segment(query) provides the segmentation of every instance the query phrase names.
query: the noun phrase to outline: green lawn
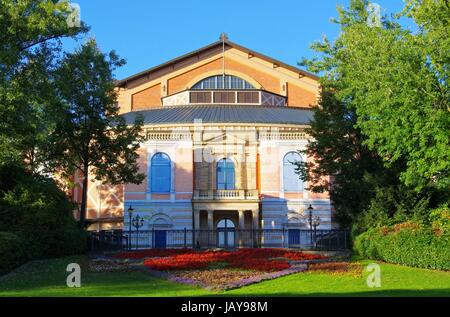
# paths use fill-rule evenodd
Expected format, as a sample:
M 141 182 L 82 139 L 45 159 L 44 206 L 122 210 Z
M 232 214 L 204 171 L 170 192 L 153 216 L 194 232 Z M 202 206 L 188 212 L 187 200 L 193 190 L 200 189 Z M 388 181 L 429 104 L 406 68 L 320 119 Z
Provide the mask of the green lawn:
M 322 273 L 300 273 L 225 292 L 217 293 L 186 285 L 169 282 L 165 280 L 152 277 L 143 272 L 121 273 L 82 273 L 82 288 L 68 288 L 65 283 L 68 274 L 65 270 L 67 264 L 73 262 L 79 263 L 84 261 L 84 257 L 69 257 L 65 258 L 41 261 L 14 275 L 6 278 L 0 278 L 0 296 L 203 296 L 207 295 L 278 296 L 450 296 L 450 272 L 435 271 L 381 263 L 381 288 L 367 288 L 366 283 L 366 275 L 359 277 L 348 275 L 334 275 Z M 370 261 L 361 261 L 366 265 Z

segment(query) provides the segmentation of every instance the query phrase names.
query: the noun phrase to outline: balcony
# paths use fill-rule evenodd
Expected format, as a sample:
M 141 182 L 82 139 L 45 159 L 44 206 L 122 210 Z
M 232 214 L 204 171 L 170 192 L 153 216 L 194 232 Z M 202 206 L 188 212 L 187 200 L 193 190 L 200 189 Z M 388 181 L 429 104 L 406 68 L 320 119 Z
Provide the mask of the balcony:
M 259 200 L 258 192 L 255 188 L 254 190 L 194 190 L 194 200 Z
M 162 100 L 163 106 L 195 105 L 216 104 L 224 105 L 228 104 L 233 105 L 239 104 L 240 105 L 254 105 L 275 106 L 286 107 L 286 97 L 262 90 L 250 89 L 252 90 L 186 90 L 163 98 Z

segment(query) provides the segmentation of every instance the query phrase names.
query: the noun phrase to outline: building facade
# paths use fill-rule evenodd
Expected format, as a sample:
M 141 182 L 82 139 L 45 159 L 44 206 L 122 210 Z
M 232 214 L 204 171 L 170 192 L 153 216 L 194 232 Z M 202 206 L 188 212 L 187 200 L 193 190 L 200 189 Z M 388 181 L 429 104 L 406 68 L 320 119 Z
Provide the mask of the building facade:
M 223 38 L 217 42 L 153 68 L 117 82 L 118 100 L 122 115 L 131 124 L 138 115 L 144 118 L 146 139 L 139 151 L 139 169 L 148 176 L 141 185 L 127 184 L 119 186 L 109 186 L 90 181 L 89 189 L 88 216 L 92 230 L 127 229 L 129 225 L 127 211 L 130 205 L 134 212 L 144 218 L 144 229 L 152 229 L 162 232 L 178 229 L 215 230 L 219 228 L 250 229 L 281 229 L 292 230 L 308 228 L 305 209 L 312 204 L 314 215 L 320 217 L 319 228 L 330 229 L 334 227 L 331 202 L 327 193 L 313 193 L 308 190 L 308 184 L 301 181 L 295 171 L 294 162 L 314 159 L 298 153 L 306 147 L 309 137 L 305 131 L 312 117 L 311 107 L 317 104 L 319 93 L 319 84 L 316 76 L 258 53 Z M 82 194 L 76 186 L 73 193 L 75 199 Z

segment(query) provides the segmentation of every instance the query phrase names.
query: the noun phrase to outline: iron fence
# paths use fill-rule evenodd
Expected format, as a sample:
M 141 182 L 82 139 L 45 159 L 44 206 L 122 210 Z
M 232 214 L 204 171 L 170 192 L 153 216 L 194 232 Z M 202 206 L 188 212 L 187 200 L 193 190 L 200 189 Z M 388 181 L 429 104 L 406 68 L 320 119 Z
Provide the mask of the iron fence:
M 319 229 L 315 230 L 299 229 L 268 229 L 246 230 L 225 229 L 211 230 L 197 230 L 183 229 L 179 230 L 155 230 L 121 231 L 123 230 L 90 232 L 90 250 L 131 250 L 161 248 L 196 248 L 200 249 L 219 248 L 291 248 L 305 250 L 314 250 L 331 251 L 348 250 L 350 246 L 349 234 L 347 230 L 334 230 Z

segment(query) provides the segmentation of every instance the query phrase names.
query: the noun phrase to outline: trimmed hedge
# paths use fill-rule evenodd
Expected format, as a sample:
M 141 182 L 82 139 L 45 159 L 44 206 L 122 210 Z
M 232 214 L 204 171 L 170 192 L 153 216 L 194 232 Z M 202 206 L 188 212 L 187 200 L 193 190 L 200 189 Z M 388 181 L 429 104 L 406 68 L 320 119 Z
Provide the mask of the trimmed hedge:
M 29 258 L 25 247 L 26 243 L 18 236 L 16 234 L 5 232 L 0 232 L 0 275 L 4 274 L 8 272 L 18 266 L 26 262 Z
M 65 256 L 68 255 L 82 254 L 86 252 L 87 240 L 87 233 L 82 230 L 77 229 L 64 232 L 59 232 L 51 234 L 35 233 L 31 235 L 25 233 L 19 234 L 7 232 L 0 232 L 0 275 L 5 274 L 28 261 L 34 259 Z M 48 237 L 48 243 L 42 243 L 43 237 Z
M 367 258 L 416 267 L 433 269 L 450 270 L 450 233 L 435 234 L 431 228 L 424 227 L 418 224 L 408 222 L 389 227 L 376 228 L 371 229 L 356 237 L 354 241 L 354 250 L 357 254 Z
M 27 231 L 21 231 L 16 233 L 27 244 L 27 251 L 31 258 L 36 259 L 42 258 L 59 257 L 69 255 L 82 254 L 86 252 L 87 248 L 87 238 L 88 234 L 83 230 L 76 228 L 70 228 L 62 227 L 61 229 L 44 231 L 43 230 Z

